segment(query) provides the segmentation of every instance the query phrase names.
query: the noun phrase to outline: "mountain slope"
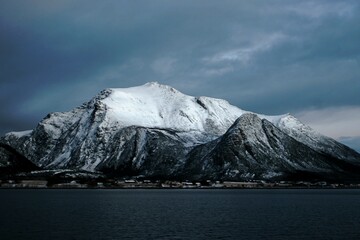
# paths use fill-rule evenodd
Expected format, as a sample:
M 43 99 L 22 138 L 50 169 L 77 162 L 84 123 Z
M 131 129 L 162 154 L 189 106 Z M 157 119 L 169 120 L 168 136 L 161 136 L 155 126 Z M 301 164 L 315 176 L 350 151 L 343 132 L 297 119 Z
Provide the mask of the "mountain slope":
M 291 115 L 287 115 L 280 119 L 277 125 L 281 130 L 298 141 L 303 143 L 311 148 L 315 150 L 331 156 L 337 158 L 353 162 L 355 164 L 359 164 L 359 153 L 352 149 L 338 142 L 333 139 L 323 135 L 315 131 L 308 126 L 302 123 L 297 119 Z
M 306 172 L 317 174 L 343 174 L 348 171 L 350 165 L 358 171 L 358 166 L 349 164 L 345 164 L 345 162 L 335 158 L 328 154 L 318 152 L 288 135 L 284 132 L 265 119 L 261 119 L 255 114 L 246 113 L 239 117 L 224 135 L 215 141 L 195 147 L 190 153 L 189 159 L 193 159 L 187 163 L 184 171 L 187 177 L 196 176 L 200 179 L 206 178 L 213 179 L 232 179 L 236 180 L 245 179 L 270 179 L 276 177 L 290 175 L 293 173 Z
M 190 178 L 208 177 L 229 178 L 269 178 L 299 171 L 326 173 L 343 172 L 360 165 L 360 154 L 333 140 L 317 133 L 290 115 L 269 116 L 247 112 L 231 105 L 225 100 L 203 97 L 194 97 L 186 95 L 170 87 L 156 83 L 149 83 L 142 86 L 122 89 L 106 89 L 88 102 L 68 112 L 58 112 L 47 115 L 32 132 L 10 133 L 0 138 L 0 142 L 11 147 L 38 166 L 48 169 L 79 169 L 89 171 L 101 171 L 111 175 L 121 176 L 140 175 L 167 178 L 185 177 Z

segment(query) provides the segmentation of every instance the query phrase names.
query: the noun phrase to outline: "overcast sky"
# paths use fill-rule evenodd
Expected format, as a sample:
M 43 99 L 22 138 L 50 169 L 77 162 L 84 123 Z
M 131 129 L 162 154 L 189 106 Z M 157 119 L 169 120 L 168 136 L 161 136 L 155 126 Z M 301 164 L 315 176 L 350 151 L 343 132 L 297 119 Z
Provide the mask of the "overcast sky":
M 153 80 L 170 85 L 184 93 L 222 98 L 243 109 L 266 114 L 277 114 L 290 113 L 322 133 L 342 141 L 360 152 L 360 1 L 333 1 L 329 0 L 303 1 L 288 0 L 214 1 L 209 0 L 199 1 L 132 1 L 63 1 L 0 1 L 0 136 L 9 131 L 32 129 L 49 112 L 69 110 L 88 100 L 104 88 L 137 86 Z

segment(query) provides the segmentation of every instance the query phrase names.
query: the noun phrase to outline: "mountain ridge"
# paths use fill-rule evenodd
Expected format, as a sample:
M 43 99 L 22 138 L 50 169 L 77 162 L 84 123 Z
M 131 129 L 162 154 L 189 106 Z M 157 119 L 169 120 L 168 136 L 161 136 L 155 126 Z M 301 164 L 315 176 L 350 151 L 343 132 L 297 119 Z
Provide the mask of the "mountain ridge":
M 360 164 L 360 154 L 328 137 L 319 134 L 289 114 L 270 116 L 249 112 L 236 107 L 221 99 L 185 95 L 172 87 L 153 82 L 141 86 L 129 88 L 111 88 L 103 90 L 91 100 L 68 112 L 57 112 L 49 114 L 31 131 L 14 133 L 9 133 L 0 138 L 0 142 L 13 148 L 39 167 L 47 169 L 79 169 L 89 171 L 99 171 L 119 175 L 143 175 L 147 176 L 201 178 L 213 177 L 228 179 L 260 178 L 267 179 L 284 175 L 298 170 L 312 172 L 340 172 L 344 171 L 337 162 L 349 164 L 356 169 Z M 220 161 L 222 153 L 230 158 L 225 161 L 230 164 L 226 166 L 214 165 L 205 171 L 206 167 L 201 161 L 209 157 L 208 162 Z M 303 167 L 300 163 L 301 155 L 306 156 L 311 164 Z M 229 146 L 229 140 L 237 140 L 235 144 Z M 241 135 L 230 135 L 232 130 Z M 326 159 L 337 159 L 329 163 Z M 324 171 L 317 171 L 321 165 Z M 288 161 L 297 163 L 291 166 Z M 280 171 L 270 172 L 272 168 Z M 213 152 L 207 150 L 214 147 Z M 255 162 L 251 166 L 250 161 Z

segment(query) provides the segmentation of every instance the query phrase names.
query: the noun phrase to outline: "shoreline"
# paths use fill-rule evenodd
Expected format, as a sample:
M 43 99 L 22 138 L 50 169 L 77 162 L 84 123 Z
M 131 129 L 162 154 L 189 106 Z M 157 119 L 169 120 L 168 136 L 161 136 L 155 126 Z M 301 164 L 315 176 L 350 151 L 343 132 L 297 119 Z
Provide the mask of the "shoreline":
M 239 188 L 231 187 L 233 188 L 226 187 L 218 188 L 214 187 L 192 188 L 182 188 L 160 187 L 104 187 L 0 187 L 0 191 L 3 190 L 15 189 L 22 190 L 27 189 L 32 190 L 36 189 L 43 190 L 43 189 L 50 190 L 306 190 L 304 189 L 313 190 L 321 190 L 319 189 L 328 190 L 343 190 L 347 189 L 352 190 L 360 189 L 360 187 L 348 186 L 343 187 L 288 187 L 267 187 L 245 188 Z
M 213 180 L 195 181 L 191 181 L 187 180 L 183 181 L 159 180 L 145 180 L 131 179 L 57 179 L 56 181 L 49 179 L 9 179 L 7 180 L 0 180 L 0 189 L 360 189 L 360 183 L 349 182 L 335 183 L 337 182 L 315 181 L 281 181 L 269 182 L 261 180 L 243 181 L 217 181 Z

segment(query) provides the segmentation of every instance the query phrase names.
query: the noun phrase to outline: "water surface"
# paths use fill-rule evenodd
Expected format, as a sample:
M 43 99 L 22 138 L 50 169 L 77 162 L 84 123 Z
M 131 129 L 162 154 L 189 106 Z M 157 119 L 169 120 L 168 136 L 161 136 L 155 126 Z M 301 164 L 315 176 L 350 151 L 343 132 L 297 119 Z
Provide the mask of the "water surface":
M 2 189 L 0 193 L 0 239 L 285 239 L 360 239 L 360 190 L 286 190 L 282 189 L 232 190 L 188 190 L 184 189 L 178 190 L 159 189 L 143 190 L 138 189 L 124 190 L 40 190 L 25 189 L 21 190 L 13 189 L 6 190 Z

